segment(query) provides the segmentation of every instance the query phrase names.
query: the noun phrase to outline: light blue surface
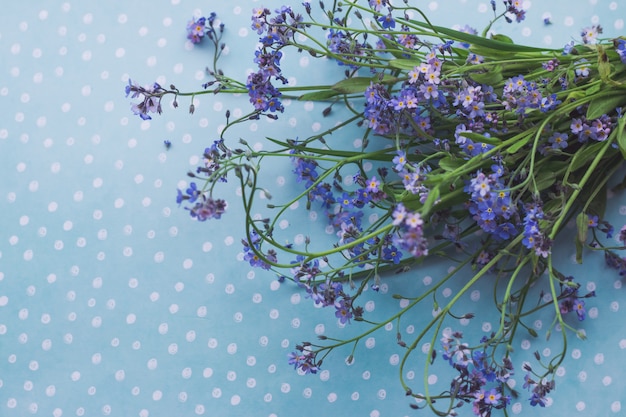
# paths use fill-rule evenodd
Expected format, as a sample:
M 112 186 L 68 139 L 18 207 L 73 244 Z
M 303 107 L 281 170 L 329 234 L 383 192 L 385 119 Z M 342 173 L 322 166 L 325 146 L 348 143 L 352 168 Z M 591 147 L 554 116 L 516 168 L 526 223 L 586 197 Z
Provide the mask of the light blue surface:
M 191 48 L 184 37 L 187 19 L 214 11 L 226 25 L 228 50 L 221 65 L 229 74 L 243 79 L 251 63 L 257 35 L 249 29 L 249 11 L 263 3 L 255 1 L 208 2 L 110 0 L 101 2 L 22 1 L 4 4 L 0 20 L 0 277 L 0 416 L 279 416 L 353 415 L 379 417 L 413 415 L 398 382 L 396 329 L 381 330 L 360 346 L 353 365 L 342 363 L 350 351 L 335 352 L 317 376 L 300 376 L 286 363 L 286 355 L 301 341 L 314 339 L 319 332 L 343 337 L 332 312 L 319 311 L 292 286 L 279 285 L 272 274 L 252 269 L 242 259 L 240 240 L 243 230 L 235 187 L 222 189 L 231 204 L 223 220 L 196 224 L 175 202 L 175 189 L 186 184 L 185 172 L 194 168 L 203 149 L 215 139 L 225 111 L 247 111 L 247 97 L 217 97 L 199 99 L 195 115 L 169 108 L 149 123 L 133 116 L 122 90 L 129 76 L 141 83 L 174 83 L 182 90 L 199 89 L 210 54 L 206 46 Z M 600 255 L 587 254 L 583 267 L 575 264 L 568 239 L 559 250 L 562 270 L 575 276 L 587 290 L 595 289 L 599 297 L 589 300 L 589 319 L 582 324 L 589 339 L 584 342 L 571 337 L 567 359 L 559 373 L 551 407 L 544 410 L 530 408 L 524 392 L 511 406 L 511 415 L 580 416 L 624 415 L 626 340 L 623 309 L 625 297 L 619 276 L 604 267 Z M 622 34 L 626 5 L 622 1 L 532 2 L 525 23 L 494 27 L 521 42 L 559 47 L 579 35 L 580 28 L 600 22 L 607 36 Z M 308 135 L 327 122 L 320 117 L 321 107 L 290 103 L 282 123 L 257 122 L 233 132 L 258 146 L 268 146 L 263 136 Z M 387 280 L 382 292 L 367 295 L 372 316 L 383 318 L 401 305 L 384 294 L 417 290 L 450 266 L 440 264 Z M 424 2 L 428 15 L 438 24 L 483 26 L 490 3 L 452 0 Z M 285 230 L 297 244 L 305 233 L 323 237 L 324 225 L 299 207 L 290 214 L 292 225 Z M 278 200 L 297 190 L 288 166 L 277 166 L 263 174 L 266 184 Z M 518 389 L 522 382 L 521 364 L 537 350 L 544 356 L 557 342 L 519 338 L 515 361 Z M 285 70 L 301 85 L 337 70 L 329 65 L 326 73 L 312 73 L 304 62 L 285 57 Z M 462 302 L 469 311 L 489 309 L 489 283 Z M 462 330 L 478 339 L 497 318 L 486 311 Z M 626 214 L 626 200 L 623 195 L 610 199 L 610 219 L 619 229 Z M 435 386 L 446 387 L 446 368 L 433 368 L 431 379 Z M 402 323 L 404 333 L 418 327 L 421 311 Z M 414 379 L 421 379 L 421 357 L 415 356 Z M 549 325 L 550 316 L 534 323 L 537 328 Z M 359 131 L 345 134 L 350 142 L 358 138 Z M 162 144 L 165 139 L 174 143 L 168 152 Z M 468 405 L 460 410 L 462 416 L 472 414 Z M 542 24 L 545 16 L 551 16 L 552 26 Z M 268 0 L 264 5 L 274 7 L 281 3 Z

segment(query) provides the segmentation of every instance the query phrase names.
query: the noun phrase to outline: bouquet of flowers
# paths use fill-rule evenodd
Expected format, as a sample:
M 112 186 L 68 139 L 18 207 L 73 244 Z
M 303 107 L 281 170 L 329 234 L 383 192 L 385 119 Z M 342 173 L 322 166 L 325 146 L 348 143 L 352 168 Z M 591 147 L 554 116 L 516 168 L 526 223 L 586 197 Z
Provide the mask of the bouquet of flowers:
M 331 5 L 303 3 L 298 8 L 285 6 L 278 9 L 254 8 L 250 24 L 260 37 L 253 59 L 259 68 L 242 81 L 223 73 L 218 65 L 227 31 L 215 14 L 190 20 L 187 30 L 190 43 L 209 42 L 213 45 L 213 61 L 207 72 L 210 79 L 199 91 L 185 92 L 155 84 L 146 87 L 129 80 L 125 94 L 135 100 L 130 109 L 144 120 L 161 111 L 166 96 L 173 107 L 188 96 L 190 114 L 195 111 L 194 98 L 201 95 L 244 94 L 249 97 L 249 113 L 234 118 L 226 111 L 226 124 L 220 136 L 203 151 L 203 164 L 191 173 L 188 188 L 178 191 L 176 199 L 195 220 L 220 219 L 228 205 L 219 195 L 220 186 L 232 179 L 241 187 L 241 202 L 245 210 L 244 258 L 253 266 L 274 272 L 281 281 L 293 281 L 318 305 L 330 308 L 342 324 L 356 322 L 367 330 L 345 340 L 322 335 L 314 342 L 303 342 L 287 359 L 300 373 L 316 373 L 323 365 L 323 359 L 338 346 L 359 344 L 366 335 L 405 316 L 417 305 L 431 304 L 434 317 L 412 335 L 396 334 L 403 353 L 400 364 L 401 385 L 415 408 L 430 408 L 438 415 L 456 415 L 457 408 L 470 403 L 475 415 L 486 416 L 507 406 L 518 392 L 507 383 L 515 368 L 511 343 L 518 332 L 538 333 L 524 322 L 539 310 L 553 320 L 545 335 L 560 332 L 563 350 L 545 362 L 537 353 L 537 364 L 523 364 L 524 384 L 531 405 L 544 406 L 555 385 L 554 374 L 565 357 L 568 335 L 585 336 L 570 320 L 585 320 L 587 299 L 595 293 L 583 293 L 575 279 L 558 271 L 551 252 L 567 222 L 576 224 L 576 260 L 581 263 L 585 250 L 603 251 L 608 265 L 626 274 L 626 261 L 618 255 L 626 243 L 626 227 L 615 234 L 613 226 L 603 219 L 609 182 L 619 174 L 626 151 L 624 107 L 626 103 L 626 39 L 603 39 L 600 25 L 583 29 L 581 41 L 557 50 L 517 45 L 505 35 L 491 33 L 491 24 L 499 19 L 521 22 L 526 15 L 519 0 L 491 1 L 494 19 L 481 33 L 468 26 L 456 30 L 431 24 L 424 12 L 407 1 L 371 0 L 333 0 Z M 256 150 L 244 140 L 231 144 L 226 135 L 232 126 L 261 118 L 278 119 L 284 115 L 286 99 L 327 103 L 323 117 L 339 109 L 348 117 L 310 137 L 267 138 L 272 150 Z M 358 299 L 365 290 L 379 291 L 381 282 L 426 260 L 443 257 L 457 265 L 420 294 L 393 295 L 408 301 L 398 313 L 380 322 L 371 322 Z M 480 280 L 493 280 L 498 326 L 479 341 L 468 342 L 448 324 L 473 318 L 476 313 L 456 314 L 454 304 Z M 307 237 L 301 246 L 285 242 L 279 226 L 289 207 L 297 202 L 322 210 L 336 239 L 321 246 Z M 446 361 L 456 372 L 447 390 L 438 394 L 417 392 L 402 375 L 419 343 L 429 342 L 424 374 L 436 359 Z M 328 85 L 291 86 L 280 65 L 286 49 L 317 59 L 335 61 L 339 68 L 337 79 Z M 288 158 L 301 188 L 289 202 L 266 204 L 270 192 L 258 184 L 263 167 L 280 158 Z M 330 138 L 332 134 L 351 124 L 362 131 L 361 149 L 348 149 Z M 437 301 L 436 292 L 456 277 L 463 285 L 444 305 Z M 532 288 L 541 288 L 539 302 L 529 302 Z M 267 218 L 253 215 L 259 205 L 266 205 Z

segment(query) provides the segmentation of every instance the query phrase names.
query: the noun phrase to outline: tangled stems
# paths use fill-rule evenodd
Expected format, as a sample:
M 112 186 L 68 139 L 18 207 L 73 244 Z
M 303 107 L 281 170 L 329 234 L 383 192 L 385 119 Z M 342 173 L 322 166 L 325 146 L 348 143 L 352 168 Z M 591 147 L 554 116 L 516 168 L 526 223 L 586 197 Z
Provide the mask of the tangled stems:
M 600 231 L 610 240 L 613 228 L 603 219 L 607 182 L 617 171 L 626 153 L 622 107 L 626 105 L 626 41 L 619 39 L 592 44 L 588 41 L 600 32 L 599 26 L 584 30 L 583 45 L 569 45 L 561 51 L 515 45 L 503 35 L 487 39 L 491 22 L 480 37 L 470 27 L 459 31 L 432 25 L 419 9 L 372 1 L 333 2 L 331 8 L 319 5 L 327 22 L 314 19 L 311 4 L 303 3 L 309 22 L 288 5 L 274 11 L 260 7 L 253 11 L 252 27 L 261 37 L 253 60 L 259 67 L 243 82 L 222 73 L 216 64 L 222 45 L 216 42 L 211 79 L 200 92 L 186 93 L 156 85 L 145 89 L 129 82 L 126 93 L 144 99 L 132 109 L 143 118 L 160 110 L 164 95 L 191 96 L 202 94 L 248 93 L 252 110 L 234 120 L 226 112 L 226 125 L 215 142 L 204 151 L 204 164 L 188 175 L 194 180 L 186 190 L 178 190 L 177 200 L 199 221 L 222 216 L 226 203 L 218 198 L 218 185 L 236 176 L 245 215 L 244 260 L 302 288 L 315 304 L 330 307 L 341 324 L 356 322 L 367 327 L 358 335 L 344 340 L 323 335 L 328 344 L 304 342 L 290 357 L 289 362 L 304 373 L 315 373 L 333 349 L 352 344 L 352 356 L 361 339 L 386 325 L 411 316 L 418 306 L 432 301 L 436 314 L 408 344 L 398 332 L 398 345 L 406 350 L 399 368 L 402 388 L 439 415 L 453 415 L 460 402 L 471 402 L 474 414 L 484 416 L 509 405 L 506 382 L 513 371 L 511 346 L 518 330 L 525 329 L 535 338 L 539 334 L 524 322 L 530 315 L 553 306 L 554 319 L 547 334 L 561 328 L 564 348 L 537 372 L 528 365 L 525 385 L 531 392 L 530 404 L 543 406 L 555 380 L 546 382 L 566 356 L 568 331 L 573 329 L 564 316 L 571 311 L 584 320 L 584 300 L 594 294 L 578 295 L 579 284 L 553 266 L 552 247 L 567 223 L 575 217 L 577 260 L 582 261 L 583 249 L 605 250 L 610 264 L 626 274 L 626 262 L 614 252 L 625 248 L 601 245 Z M 267 139 L 276 149 L 258 151 L 242 140 L 243 148 L 231 149 L 226 142 L 233 126 L 263 117 L 276 120 L 286 110 L 281 101 L 286 97 L 329 103 L 321 115 L 328 116 L 339 106 L 349 116 L 323 132 L 305 139 Z M 410 301 L 400 311 L 379 322 L 371 321 L 357 303 L 365 290 L 377 291 L 390 272 L 407 272 L 412 266 L 435 257 L 451 260 L 457 265 L 431 287 L 412 296 L 393 296 Z M 471 312 L 458 317 L 453 309 L 469 290 L 492 274 L 494 309 L 498 317 L 499 327 L 477 343 L 465 344 L 461 333 L 448 331 L 447 320 L 474 317 Z M 424 376 L 440 351 L 435 343 L 443 328 L 442 355 L 458 374 L 447 391 L 435 396 L 425 379 L 425 394 L 414 394 L 403 375 L 418 344 L 432 333 Z M 286 47 L 334 62 L 344 69 L 344 78 L 327 85 L 290 86 L 280 66 Z M 283 242 L 280 225 L 296 202 L 323 214 L 338 240 L 318 249 L 307 236 L 303 246 Z M 271 216 L 260 218 L 252 214 L 270 192 L 260 186 L 263 167 L 288 157 L 296 181 L 304 186 L 285 202 L 265 205 Z M 442 309 L 437 302 L 437 290 L 471 265 L 472 276 Z M 504 0 L 504 13 L 491 1 L 495 19 L 520 20 L 524 15 L 519 2 Z M 344 127 L 360 128 L 362 144 L 356 151 L 341 145 Z M 530 288 L 546 285 L 550 299 L 530 308 L 527 304 Z M 450 404 L 439 411 L 434 402 L 448 397 Z M 625 228 L 619 240 L 626 242 Z

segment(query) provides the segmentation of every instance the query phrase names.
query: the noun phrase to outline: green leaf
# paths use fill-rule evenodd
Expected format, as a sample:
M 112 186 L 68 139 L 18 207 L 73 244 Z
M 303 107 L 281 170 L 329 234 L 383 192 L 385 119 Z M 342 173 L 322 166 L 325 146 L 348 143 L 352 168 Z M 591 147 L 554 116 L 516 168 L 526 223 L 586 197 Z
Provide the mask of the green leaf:
M 575 241 L 576 255 L 576 261 L 578 264 L 582 264 L 583 260 L 582 258 L 583 256 L 583 248 L 584 248 L 583 244 L 576 239 Z
M 611 66 L 603 46 L 599 45 L 597 46 L 598 58 L 598 71 L 601 78 L 605 82 L 609 81 L 611 72 Z
M 556 174 L 552 171 L 547 170 L 541 172 L 535 179 L 535 184 L 539 192 L 546 189 L 553 185 L 556 181 Z
M 491 36 L 491 39 L 498 41 L 507 43 L 512 44 L 514 44 L 513 40 L 509 37 L 505 35 L 501 34 L 495 34 Z
M 596 194 L 594 199 L 589 203 L 588 208 L 590 211 L 599 216 L 599 218 L 603 218 L 605 214 L 606 210 L 607 200 L 607 186 L 605 182 L 601 187 L 600 191 Z M 594 191 L 598 188 L 596 186 L 592 187 L 592 191 Z
M 504 79 L 502 72 L 502 67 L 499 65 L 495 65 L 490 69 L 485 72 L 470 72 L 466 74 L 474 81 L 481 84 L 492 85 L 496 85 L 502 82 Z
M 492 59 L 501 60 L 511 59 L 513 55 L 509 52 L 503 50 L 499 50 L 491 49 L 490 48 L 472 44 L 469 49 L 469 51 L 475 54 L 483 57 L 487 57 Z
M 586 89 L 584 95 L 586 96 L 590 96 L 599 93 L 602 88 L 602 84 L 600 83 L 596 83 Z
M 615 94 L 598 96 L 592 99 L 588 107 L 586 116 L 588 120 L 596 119 L 615 110 L 616 107 L 626 106 L 626 92 L 621 91 Z
M 420 27 L 436 31 L 435 35 L 446 35 L 443 37 L 449 37 L 455 40 L 485 47 L 489 50 L 493 50 L 506 51 L 510 53 L 517 52 L 529 52 L 536 53 L 557 52 L 560 54 L 561 51 L 557 50 L 549 50 L 541 48 L 513 44 L 499 40 L 484 38 L 483 37 L 462 32 L 452 29 L 435 25 L 431 25 L 427 23 L 414 20 L 410 20 L 410 22 Z
M 573 172 L 589 164 L 596 156 L 600 150 L 606 144 L 603 142 L 597 142 L 590 145 L 585 146 L 581 148 L 576 152 L 575 152 L 570 164 L 571 170 Z
M 314 92 L 306 93 L 298 97 L 298 100 L 303 101 L 322 101 L 327 100 L 340 94 L 340 92 L 332 90 L 325 90 L 321 91 Z
M 514 154 L 516 153 L 524 146 L 529 142 L 531 135 L 527 135 L 506 149 L 506 152 L 510 154 Z
M 502 143 L 503 142 L 499 139 L 495 137 L 489 137 L 476 133 L 467 131 L 465 132 L 458 133 L 462 136 L 472 140 L 472 141 L 494 145 L 498 145 Z
M 579 242 L 584 243 L 587 241 L 589 224 L 588 216 L 585 212 L 581 212 L 577 215 L 576 219 L 577 233 L 576 238 Z
M 391 84 L 397 82 L 397 78 L 390 76 L 386 76 L 380 81 L 379 77 L 353 77 L 342 80 L 333 85 L 331 88 L 335 91 L 340 94 L 347 94 L 362 93 L 369 87 L 372 82 L 377 83 L 387 84 Z
M 389 61 L 389 65 L 393 68 L 404 70 L 412 70 L 414 67 L 419 65 L 420 63 L 416 61 L 408 59 L 394 59 Z
M 429 214 L 430 211 L 433 205 L 436 203 L 440 196 L 440 192 L 439 187 L 435 186 L 437 187 L 432 188 L 429 193 L 422 207 L 421 213 L 424 217 Z
M 465 164 L 466 162 L 465 160 L 457 158 L 453 158 L 450 156 L 446 156 L 439 161 L 439 167 L 445 171 L 451 172 L 459 168 Z

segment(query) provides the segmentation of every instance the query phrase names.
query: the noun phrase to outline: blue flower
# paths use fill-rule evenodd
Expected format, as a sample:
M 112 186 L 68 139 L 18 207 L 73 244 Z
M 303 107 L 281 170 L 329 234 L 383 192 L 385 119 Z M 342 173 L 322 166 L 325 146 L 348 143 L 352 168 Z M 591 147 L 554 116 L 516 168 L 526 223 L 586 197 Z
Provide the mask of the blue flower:
M 391 261 L 395 264 L 399 263 L 402 256 L 402 254 L 396 247 L 392 245 L 393 246 L 385 247 L 383 250 L 383 259 L 390 261 Z
M 352 197 L 346 192 L 344 192 L 338 199 L 339 204 L 340 204 L 343 209 L 349 209 L 354 208 L 354 202 Z
M 185 197 L 180 189 L 177 189 L 176 203 L 180 205 L 186 198 Z
M 389 15 L 379 17 L 377 21 L 381 23 L 383 29 L 391 29 L 395 28 L 395 21 L 390 13 Z
M 617 39 L 615 42 L 615 48 L 620 58 L 622 63 L 626 64 L 626 40 L 622 39 Z
M 191 182 L 189 188 L 187 188 L 186 193 L 188 197 L 188 199 L 190 203 L 194 203 L 198 198 L 201 195 L 201 191 L 197 189 L 197 184 L 196 186 L 195 182 Z

